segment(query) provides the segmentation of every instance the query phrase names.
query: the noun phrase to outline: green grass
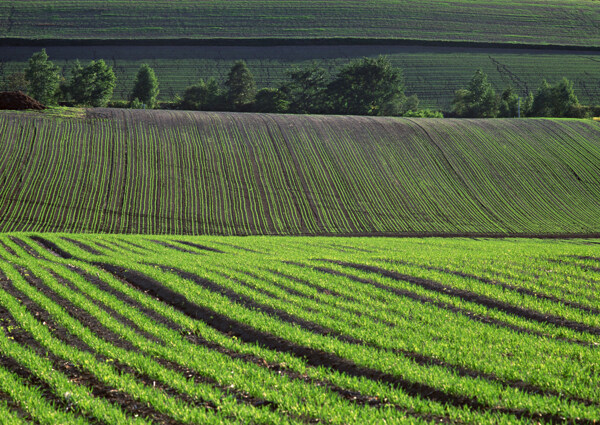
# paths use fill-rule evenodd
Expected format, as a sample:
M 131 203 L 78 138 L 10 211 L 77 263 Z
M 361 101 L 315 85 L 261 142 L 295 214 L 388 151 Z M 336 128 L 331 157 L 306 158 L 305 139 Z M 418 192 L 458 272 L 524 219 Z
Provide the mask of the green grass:
M 0 409 L 7 418 L 38 421 L 136 423 L 179 421 L 183 423 L 382 423 L 511 423 L 552 422 L 593 423 L 600 413 L 600 401 L 597 346 L 600 342 L 599 297 L 593 286 L 599 279 L 599 240 L 446 239 L 139 236 L 17 233 L 0 235 Z
M 85 63 L 102 57 L 112 66 L 117 76 L 117 84 L 113 99 L 128 99 L 137 72 L 141 63 L 148 63 L 156 71 L 160 87 L 160 98 L 166 101 L 171 100 L 200 79 L 213 77 L 224 83 L 235 60 L 244 59 L 253 73 L 259 87 L 276 87 L 287 80 L 286 71 L 295 66 L 305 66 L 316 60 L 333 74 L 350 60 L 368 56 L 386 55 L 394 65 L 402 69 L 405 77 L 407 94 L 417 94 L 423 106 L 450 110 L 455 90 L 467 86 L 476 69 L 482 68 L 499 92 L 510 84 L 524 97 L 530 91 L 535 93 L 543 78 L 555 83 L 565 77 L 573 81 L 578 98 L 582 104 L 597 104 L 600 97 L 600 55 L 596 52 L 574 52 L 492 49 L 379 46 L 356 46 L 214 47 L 175 47 L 96 46 L 92 47 L 47 47 L 50 58 L 61 67 L 69 68 L 76 58 Z M 0 61 L 4 64 L 0 69 L 0 87 L 10 73 L 24 70 L 29 57 L 40 48 L 28 47 L 0 47 Z
M 63 110 L 46 112 L 0 113 L 0 231 L 54 231 L 165 234 L 390 235 L 585 235 L 598 234 L 600 125 L 593 121 L 531 119 L 521 120 L 460 120 L 276 115 L 95 109 L 70 115 Z
M 600 35 L 597 24 L 600 20 L 600 12 L 594 0 L 526 0 L 516 1 L 494 0 L 453 0 L 441 2 L 435 0 L 335 1 L 314 0 L 306 1 L 241 0 L 224 2 L 216 0 L 201 1 L 181 0 L 174 2 L 113 0 L 109 1 L 90 0 L 78 1 L 29 1 L 17 0 L 0 4 L 0 36 L 32 38 L 122 38 L 126 39 L 187 38 L 335 38 L 343 37 L 372 38 L 396 38 L 430 40 L 451 40 L 485 42 L 514 42 L 532 44 L 554 44 L 600 46 Z

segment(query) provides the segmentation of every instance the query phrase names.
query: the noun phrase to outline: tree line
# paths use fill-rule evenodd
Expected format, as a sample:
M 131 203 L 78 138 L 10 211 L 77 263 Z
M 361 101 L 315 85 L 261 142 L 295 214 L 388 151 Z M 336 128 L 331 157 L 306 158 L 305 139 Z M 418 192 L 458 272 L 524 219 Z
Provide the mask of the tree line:
M 200 80 L 170 102 L 159 106 L 168 109 L 311 114 L 370 115 L 389 116 L 444 117 L 440 111 L 419 108 L 419 100 L 416 95 L 406 96 L 402 70 L 393 66 L 385 56 L 374 58 L 367 57 L 350 62 L 333 75 L 316 63 L 300 68 L 288 69 L 286 81 L 277 87 L 257 88 L 253 75 L 243 60 L 237 61 L 230 70 L 224 83 L 212 78 Z M 50 61 L 43 48 L 32 55 L 24 72 L 12 74 L 7 78 L 7 87 L 22 90 L 46 105 L 61 104 L 98 107 L 107 106 L 151 109 L 158 107 L 159 84 L 153 69 L 146 64 L 140 67 L 128 100 L 109 103 L 116 83 L 114 71 L 102 60 L 92 61 L 84 66 L 77 61 L 62 77 L 59 68 Z M 482 70 L 477 70 L 466 88 L 457 90 L 448 116 L 478 118 L 541 116 L 554 117 L 588 117 L 600 114 L 600 107 L 581 106 L 573 89 L 573 83 L 566 79 L 552 85 L 544 80 L 536 92 L 521 98 L 510 85 L 498 94 Z

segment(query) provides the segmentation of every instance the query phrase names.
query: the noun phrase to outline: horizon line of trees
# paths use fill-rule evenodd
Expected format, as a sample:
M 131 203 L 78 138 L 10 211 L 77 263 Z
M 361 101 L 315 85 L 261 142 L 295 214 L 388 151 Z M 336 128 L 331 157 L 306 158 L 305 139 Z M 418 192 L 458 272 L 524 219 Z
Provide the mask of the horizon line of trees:
M 384 116 L 443 117 L 443 112 L 420 108 L 417 95 L 406 96 L 402 69 L 393 67 L 388 58 L 380 55 L 377 59 L 366 57 L 349 62 L 333 75 L 316 63 L 301 68 L 297 67 L 287 70 L 287 81 L 277 87 L 257 88 L 253 75 L 242 59 L 234 63 L 223 83 L 211 77 L 186 88 L 181 96 L 177 96 L 174 101 L 162 105 L 158 104 L 159 84 L 153 69 L 145 63 L 140 66 L 128 101 L 114 101 L 109 106 L 131 108 L 154 108 L 167 105 L 172 109 L 305 114 L 375 115 Z M 498 94 L 483 71 L 479 69 L 474 74 L 468 86 L 456 91 L 449 116 L 469 118 L 524 117 L 566 117 L 585 118 L 600 114 L 600 106 L 585 106 L 580 104 L 574 90 L 572 82 L 565 78 L 552 86 L 544 79 L 535 94 L 530 92 L 522 99 L 510 85 Z M 63 104 L 98 107 L 109 105 L 116 83 L 115 73 L 102 59 L 93 61 L 84 66 L 77 61 L 62 76 L 59 68 L 50 61 L 43 48 L 32 55 L 24 72 L 13 73 L 6 78 L 6 85 L 9 90 L 21 90 L 46 105 Z

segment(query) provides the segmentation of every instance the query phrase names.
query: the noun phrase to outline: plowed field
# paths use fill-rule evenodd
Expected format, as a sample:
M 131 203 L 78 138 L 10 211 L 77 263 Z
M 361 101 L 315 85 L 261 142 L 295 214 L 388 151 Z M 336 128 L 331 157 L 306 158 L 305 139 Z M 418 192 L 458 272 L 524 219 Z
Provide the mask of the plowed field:
M 307 116 L 95 109 L 81 115 L 63 118 L 37 113 L 0 113 L 0 231 L 54 231 L 146 234 L 295 235 L 521 235 L 600 235 L 600 122 L 570 120 L 434 120 L 355 117 Z
M 168 1 L 160 0 L 125 1 L 121 0 L 13 0 L 0 2 L 0 37 L 18 37 L 34 39 L 167 39 L 172 38 L 211 39 L 282 39 L 333 38 L 447 40 L 590 46 L 600 46 L 600 9 L 595 0 L 446 0 L 386 0 L 368 1 L 346 0 L 205 0 L 201 1 L 187 0 Z
M 599 354 L 600 334 L 600 241 L 332 238 L 142 236 L 15 233 L 0 235 L 0 415 L 6 423 L 193 423 L 330 423 L 334 424 L 405 423 L 556 423 L 593 424 L 600 416 Z

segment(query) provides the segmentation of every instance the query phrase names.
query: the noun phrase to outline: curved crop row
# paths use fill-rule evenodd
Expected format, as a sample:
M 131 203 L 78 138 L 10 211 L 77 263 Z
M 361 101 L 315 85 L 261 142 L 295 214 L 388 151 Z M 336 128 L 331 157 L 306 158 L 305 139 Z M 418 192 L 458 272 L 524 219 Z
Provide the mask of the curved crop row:
M 0 231 L 48 231 L 145 233 L 149 234 L 296 235 L 589 235 L 600 233 L 597 212 L 600 207 L 600 126 L 592 121 L 560 120 L 445 120 L 151 111 L 89 110 L 87 118 L 52 118 L 41 115 L 5 113 L 0 115 L 2 163 L 0 170 Z

